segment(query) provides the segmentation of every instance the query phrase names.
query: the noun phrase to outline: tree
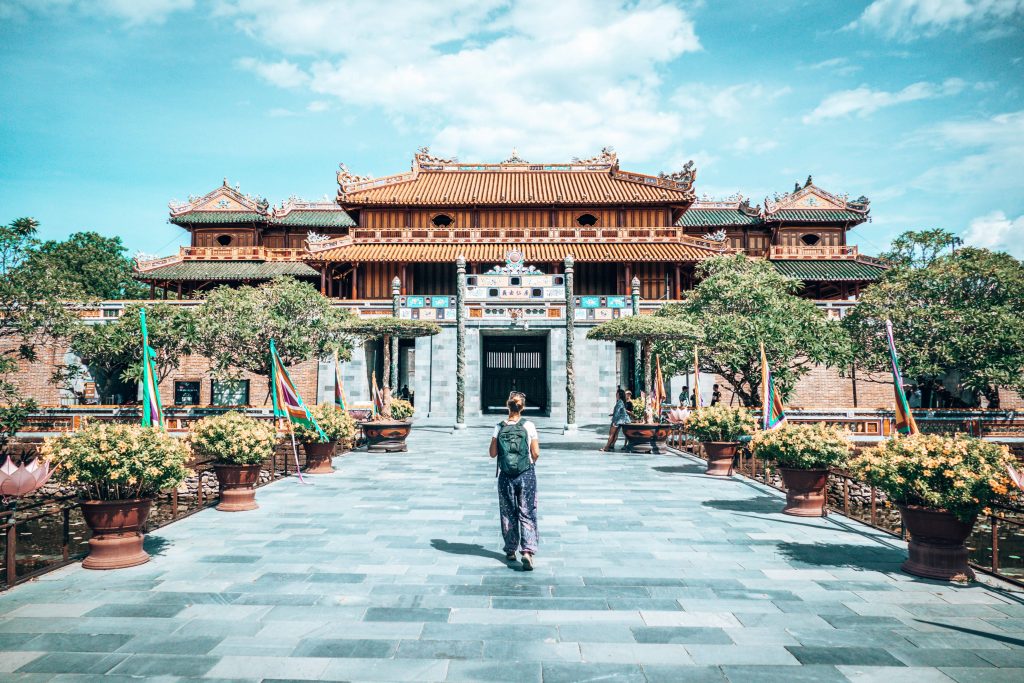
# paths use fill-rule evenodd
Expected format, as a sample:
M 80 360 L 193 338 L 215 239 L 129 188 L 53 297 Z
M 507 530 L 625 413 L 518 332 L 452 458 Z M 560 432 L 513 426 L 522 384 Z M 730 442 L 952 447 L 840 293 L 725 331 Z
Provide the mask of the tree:
M 101 396 L 120 394 L 134 396 L 132 389 L 142 379 L 142 340 L 139 305 L 128 305 L 117 320 L 99 324 L 78 323 L 67 336 L 71 350 L 88 370 Z M 183 357 L 192 353 L 196 342 L 196 317 L 192 307 L 163 303 L 151 303 L 146 306 L 149 343 L 155 352 L 157 380 L 161 381 L 179 368 Z M 55 382 L 69 388 L 80 375 L 80 365 L 59 368 L 53 377 Z
M 104 237 L 95 232 L 87 231 L 73 234 L 63 241 L 47 241 L 40 244 L 33 255 L 33 259 L 42 260 L 51 264 L 54 269 L 60 272 L 63 281 L 76 285 L 84 297 L 102 299 L 142 299 L 148 293 L 141 283 L 134 280 L 132 262 L 125 254 L 126 250 L 120 237 Z
M 80 296 L 76 286 L 66 281 L 53 263 L 34 258 L 38 244 L 36 237 L 39 223 L 33 218 L 19 218 L 0 228 L 0 446 L 5 446 L 7 441 L 21 426 L 36 402 L 23 396 L 12 375 L 18 371 L 19 361 L 37 361 L 36 349 L 47 341 L 63 336 L 75 320 L 74 311 L 63 301 Z
M 196 313 L 196 351 L 210 360 L 212 373 L 217 378 L 235 378 L 240 371 L 247 371 L 266 377 L 270 377 L 269 341 L 273 339 L 282 362 L 287 366 L 327 355 L 333 351 L 346 360 L 350 355 L 351 343 L 341 328 L 341 323 L 351 314 L 332 307 L 331 302 L 310 285 L 288 277 L 279 277 L 257 287 L 244 286 L 236 288 L 220 287 L 212 291 Z
M 849 339 L 840 324 L 830 321 L 812 301 L 797 296 L 801 283 L 778 273 L 768 261 L 738 255 L 716 257 L 698 265 L 698 274 L 702 279 L 681 304 L 666 305 L 658 312 L 659 316 L 684 319 L 702 332 L 696 343 L 702 370 L 717 374 L 746 407 L 760 405 L 761 379 L 760 345 L 762 341 L 778 389 L 785 398 L 814 365 L 847 366 L 851 359 Z M 694 343 L 686 339 L 681 342 L 666 341 L 659 344 L 657 350 L 672 361 L 668 366 L 673 372 L 686 372 L 692 367 Z
M 654 391 L 654 380 L 651 369 L 651 360 L 655 343 L 660 342 L 692 346 L 700 337 L 699 331 L 686 320 L 642 315 L 632 315 L 604 322 L 593 328 L 587 334 L 588 339 L 640 343 L 643 362 L 645 387 L 649 393 Z
M 442 329 L 434 322 L 397 318 L 390 316 L 377 316 L 370 318 L 352 318 L 341 324 L 341 329 L 345 334 L 366 340 L 382 340 L 384 373 L 382 380 L 384 397 L 382 414 L 386 418 L 391 419 L 391 342 L 392 338 L 405 339 L 437 335 Z
M 923 267 L 928 265 L 939 257 L 948 249 L 952 251 L 963 242 L 953 233 L 940 229 L 932 229 L 917 231 L 906 231 L 892 241 L 890 251 L 881 254 L 881 258 L 889 262 L 896 267 Z
M 922 266 L 909 265 L 892 269 L 862 295 L 860 303 L 844 321 L 856 345 L 859 362 L 873 370 L 884 371 L 889 369 L 888 350 L 884 325 L 886 318 L 892 321 L 903 374 L 927 388 L 931 383 L 951 377 L 957 380 L 961 388 L 982 393 L 997 402 L 1000 386 L 1024 392 L 1024 266 L 1008 254 L 973 248 L 962 248 L 953 253 L 939 256 Z

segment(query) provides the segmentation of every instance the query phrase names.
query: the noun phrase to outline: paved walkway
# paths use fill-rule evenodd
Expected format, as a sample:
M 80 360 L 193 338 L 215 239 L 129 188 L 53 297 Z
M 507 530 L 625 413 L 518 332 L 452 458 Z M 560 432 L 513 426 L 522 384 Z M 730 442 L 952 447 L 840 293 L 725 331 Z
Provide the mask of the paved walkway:
M 904 554 L 900 543 L 846 519 L 806 520 L 783 517 L 779 495 L 743 481 L 706 478 L 701 464 L 684 457 L 599 455 L 596 430 L 570 438 L 542 429 L 546 447 L 539 467 L 541 551 L 533 574 L 506 567 L 500 549 L 492 463 L 482 455 L 490 434 L 480 427 L 456 434 L 423 428 L 414 431 L 408 455 L 348 454 L 336 460 L 338 471 L 305 487 L 290 479 L 259 490 L 259 511 L 231 514 L 208 510 L 151 535 L 152 563 L 108 574 L 69 567 L 0 597 L 0 680 L 88 680 L 100 676 L 187 678 L 463 681 L 809 681 L 1024 681 L 1024 602 L 1021 595 L 979 585 L 964 588 L 913 579 L 897 571 Z

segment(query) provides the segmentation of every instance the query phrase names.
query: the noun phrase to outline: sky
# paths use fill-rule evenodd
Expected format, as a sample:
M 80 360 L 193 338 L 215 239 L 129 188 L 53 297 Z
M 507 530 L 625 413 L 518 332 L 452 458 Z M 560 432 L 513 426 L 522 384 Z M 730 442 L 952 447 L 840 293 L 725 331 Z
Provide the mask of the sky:
M 757 205 L 813 175 L 816 184 L 833 193 L 870 197 L 872 221 L 853 229 L 848 240 L 874 255 L 905 229 L 945 228 L 975 245 L 1024 253 L 1024 0 L 734 0 L 525 0 L 366 1 L 353 0 L 0 0 L 0 223 L 29 214 L 42 222 L 41 236 L 55 240 L 84 229 L 121 237 L 131 252 L 167 255 L 189 240 L 186 231 L 167 223 L 167 202 L 205 194 L 224 180 L 276 204 L 294 195 L 311 200 L 335 196 L 338 163 L 359 174 L 384 175 L 406 171 L 417 148 L 473 162 L 500 162 L 514 151 L 529 161 L 559 163 L 613 146 L 624 169 L 649 173 L 678 171 L 691 158 L 697 163 L 697 193 L 719 198 L 739 192 Z

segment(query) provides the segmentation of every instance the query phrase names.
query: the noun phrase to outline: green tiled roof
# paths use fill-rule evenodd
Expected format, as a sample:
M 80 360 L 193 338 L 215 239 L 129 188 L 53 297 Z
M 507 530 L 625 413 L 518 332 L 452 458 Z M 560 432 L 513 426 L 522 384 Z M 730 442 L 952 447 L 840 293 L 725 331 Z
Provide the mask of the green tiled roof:
M 273 219 L 272 224 L 283 225 L 317 227 L 355 227 L 355 222 L 344 210 L 295 210 L 291 211 L 281 218 Z
M 879 279 L 885 269 L 879 266 L 850 260 L 778 260 L 771 263 L 781 274 L 794 278 L 806 281 L 873 281 Z
M 677 226 L 709 226 L 746 225 L 758 223 L 760 219 L 755 216 L 749 216 L 739 210 L 694 208 L 690 207 L 677 222 Z
M 267 219 L 265 215 L 253 212 L 221 211 L 194 211 L 170 218 L 171 222 L 178 224 L 222 224 L 263 222 Z
M 845 210 L 813 209 L 808 210 L 800 209 L 782 210 L 769 214 L 765 218 L 766 222 L 792 221 L 805 222 L 848 222 L 855 221 L 860 222 L 868 219 L 866 214 Z
M 186 261 L 161 267 L 136 275 L 137 279 L 147 280 L 192 281 L 223 280 L 228 281 L 269 279 L 281 275 L 289 275 L 302 277 L 319 276 L 318 272 L 304 263 L 298 262 L 224 261 Z

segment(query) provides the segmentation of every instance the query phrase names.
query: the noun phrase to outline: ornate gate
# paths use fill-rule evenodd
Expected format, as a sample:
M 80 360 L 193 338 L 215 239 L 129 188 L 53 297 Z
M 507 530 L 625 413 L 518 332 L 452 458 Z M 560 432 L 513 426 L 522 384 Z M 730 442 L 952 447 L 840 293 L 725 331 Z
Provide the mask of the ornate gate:
M 510 391 L 516 390 L 526 394 L 526 410 L 532 414 L 548 412 L 548 387 L 547 354 L 548 340 L 546 336 L 483 336 L 483 358 L 481 392 L 483 412 L 505 412 L 505 405 Z

